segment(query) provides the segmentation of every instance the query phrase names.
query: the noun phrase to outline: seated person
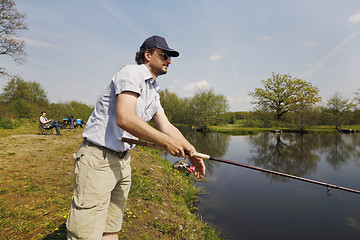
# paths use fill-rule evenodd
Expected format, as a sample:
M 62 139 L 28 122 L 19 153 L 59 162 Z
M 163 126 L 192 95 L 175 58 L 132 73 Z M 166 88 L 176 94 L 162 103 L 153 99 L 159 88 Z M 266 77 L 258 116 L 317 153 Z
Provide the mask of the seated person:
M 61 135 L 60 130 L 60 125 L 57 120 L 51 120 L 53 119 L 48 120 L 46 117 L 46 112 L 44 111 L 40 113 L 42 114 L 41 115 L 39 119 L 41 124 L 46 128 L 54 128 L 55 126 L 57 134 L 57 135 Z

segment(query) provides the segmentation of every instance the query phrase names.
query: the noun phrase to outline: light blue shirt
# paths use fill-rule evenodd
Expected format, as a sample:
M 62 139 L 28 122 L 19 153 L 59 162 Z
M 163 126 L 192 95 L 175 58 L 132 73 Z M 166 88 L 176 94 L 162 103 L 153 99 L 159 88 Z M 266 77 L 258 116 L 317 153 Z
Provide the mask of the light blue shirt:
M 138 95 L 135 113 L 146 122 L 150 121 L 157 112 L 162 112 L 164 111 L 160 103 L 160 97 L 158 93 L 159 86 L 152 76 L 148 68 L 144 64 L 140 65 L 126 65 L 121 70 L 116 73 L 99 98 L 92 113 L 87 122 L 83 135 L 88 141 L 100 146 L 108 148 L 115 151 L 124 151 L 135 147 L 117 140 L 120 138 L 125 137 L 137 139 L 133 136 L 116 125 L 116 109 L 117 95 L 125 91 L 129 91 L 137 93 Z

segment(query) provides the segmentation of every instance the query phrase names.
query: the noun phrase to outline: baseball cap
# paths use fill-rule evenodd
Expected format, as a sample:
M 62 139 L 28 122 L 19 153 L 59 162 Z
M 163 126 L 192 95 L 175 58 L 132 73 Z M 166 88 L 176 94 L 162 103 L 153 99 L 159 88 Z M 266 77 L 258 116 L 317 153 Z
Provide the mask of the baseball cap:
M 177 57 L 179 56 L 179 52 L 173 49 L 169 48 L 169 47 L 164 37 L 154 35 L 146 39 L 141 46 L 140 49 L 148 49 L 154 47 L 167 51 L 170 53 L 171 57 Z

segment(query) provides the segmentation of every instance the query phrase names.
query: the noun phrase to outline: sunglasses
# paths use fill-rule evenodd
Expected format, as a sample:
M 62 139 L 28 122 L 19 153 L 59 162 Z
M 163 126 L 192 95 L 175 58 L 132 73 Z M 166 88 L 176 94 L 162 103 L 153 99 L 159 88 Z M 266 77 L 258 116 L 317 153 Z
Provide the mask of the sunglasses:
M 156 51 L 157 54 L 162 55 L 164 60 L 167 61 L 165 60 L 171 59 L 171 57 L 169 53 L 165 52 L 160 52 Z

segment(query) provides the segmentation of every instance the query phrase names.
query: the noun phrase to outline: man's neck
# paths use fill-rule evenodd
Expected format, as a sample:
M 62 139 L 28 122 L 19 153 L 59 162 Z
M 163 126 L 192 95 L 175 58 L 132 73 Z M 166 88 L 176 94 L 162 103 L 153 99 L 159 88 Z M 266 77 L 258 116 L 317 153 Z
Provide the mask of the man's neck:
M 149 70 L 149 71 L 155 81 L 157 79 L 158 75 L 154 74 L 149 63 L 150 62 L 144 64 Z

